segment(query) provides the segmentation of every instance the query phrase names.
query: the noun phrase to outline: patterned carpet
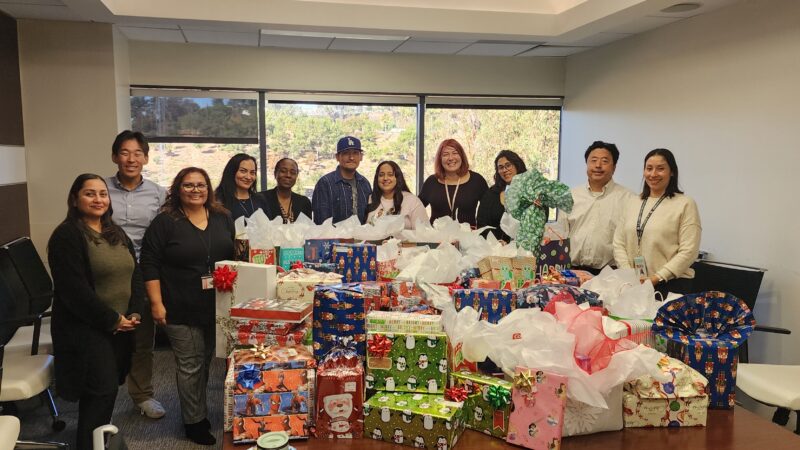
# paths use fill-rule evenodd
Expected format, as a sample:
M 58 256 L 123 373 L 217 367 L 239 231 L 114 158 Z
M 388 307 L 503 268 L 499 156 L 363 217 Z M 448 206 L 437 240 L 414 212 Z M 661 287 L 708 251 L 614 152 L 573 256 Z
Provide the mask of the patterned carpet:
M 121 386 L 117 398 L 112 423 L 120 429 L 130 450 L 168 450 L 212 448 L 222 448 L 223 397 L 222 393 L 225 365 L 224 359 L 214 359 L 210 372 L 208 401 L 210 420 L 212 424 L 212 431 L 218 441 L 218 445 L 211 447 L 198 446 L 185 439 L 178 396 L 175 384 L 175 365 L 171 350 L 157 350 L 155 354 L 153 383 L 156 397 L 164 406 L 168 414 L 157 421 L 142 416 L 132 403 L 125 386 Z M 21 439 L 29 440 L 66 442 L 74 449 L 74 437 L 77 421 L 77 404 L 55 399 L 62 418 L 68 425 L 64 431 L 54 432 L 51 427 L 51 421 L 47 407 L 35 400 L 19 405 L 22 426 Z

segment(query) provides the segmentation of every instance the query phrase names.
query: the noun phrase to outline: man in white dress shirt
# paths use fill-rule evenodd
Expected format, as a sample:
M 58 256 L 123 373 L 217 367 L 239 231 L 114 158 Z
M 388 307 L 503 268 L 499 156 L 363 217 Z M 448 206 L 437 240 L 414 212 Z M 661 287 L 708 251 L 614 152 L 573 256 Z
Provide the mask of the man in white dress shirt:
M 584 270 L 597 274 L 606 265 L 616 266 L 613 253 L 613 238 L 617 223 L 621 216 L 625 200 L 636 196 L 628 189 L 615 183 L 612 179 L 619 159 L 619 150 L 615 144 L 596 140 L 585 152 L 586 170 L 589 183 L 571 188 L 575 206 L 569 214 L 559 210 L 559 227 L 565 231 L 570 239 L 570 255 L 573 268 Z

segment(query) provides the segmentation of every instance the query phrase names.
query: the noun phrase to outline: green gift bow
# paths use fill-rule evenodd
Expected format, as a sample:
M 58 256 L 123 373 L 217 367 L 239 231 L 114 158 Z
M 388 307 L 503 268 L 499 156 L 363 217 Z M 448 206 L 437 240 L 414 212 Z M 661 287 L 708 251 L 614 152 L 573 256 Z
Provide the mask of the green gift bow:
M 511 394 L 509 390 L 501 386 L 490 386 L 487 395 L 489 402 L 493 408 L 497 409 L 501 409 L 510 403 Z
M 506 190 L 506 210 L 516 219 L 520 221 L 520 226 L 517 238 L 517 245 L 532 252 L 538 257 L 548 213 L 548 208 L 558 208 L 565 212 L 570 212 L 573 206 L 573 199 L 569 187 L 556 180 L 547 180 L 537 169 L 529 169 L 528 171 L 515 176 Z M 541 203 L 542 207 L 534 206 L 537 200 Z

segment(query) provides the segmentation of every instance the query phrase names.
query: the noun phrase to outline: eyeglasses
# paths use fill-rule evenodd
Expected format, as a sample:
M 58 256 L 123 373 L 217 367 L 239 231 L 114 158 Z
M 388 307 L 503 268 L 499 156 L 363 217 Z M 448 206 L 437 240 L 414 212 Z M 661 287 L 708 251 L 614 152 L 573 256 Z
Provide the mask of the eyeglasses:
M 180 185 L 182 189 L 187 192 L 191 192 L 195 190 L 202 192 L 206 191 L 208 189 L 208 185 L 204 183 L 199 183 L 195 184 L 191 183 L 184 183 Z
M 506 171 L 510 170 L 515 167 L 512 163 L 505 163 L 507 164 L 498 165 L 497 167 L 497 171 L 500 172 Z

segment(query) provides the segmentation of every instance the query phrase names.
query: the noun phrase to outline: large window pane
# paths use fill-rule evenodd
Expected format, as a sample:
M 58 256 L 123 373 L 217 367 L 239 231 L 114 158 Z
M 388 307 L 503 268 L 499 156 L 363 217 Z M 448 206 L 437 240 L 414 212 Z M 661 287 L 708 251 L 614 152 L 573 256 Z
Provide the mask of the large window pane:
M 132 127 L 148 136 L 154 136 L 234 138 L 258 138 L 258 128 L 257 99 L 163 96 L 131 96 Z
M 282 157 L 291 157 L 298 162 L 300 173 L 295 191 L 310 197 L 318 179 L 337 167 L 335 156 L 337 140 L 347 134 L 361 138 L 364 157 L 358 171 L 372 183 L 376 167 L 382 160 L 394 160 L 400 165 L 410 189 L 415 192 L 416 180 L 415 168 L 416 146 L 416 108 L 407 106 L 365 105 L 294 104 L 267 103 L 265 114 L 267 144 L 267 158 L 268 188 L 275 187 L 275 181 L 272 175 L 275 163 Z
M 150 143 L 149 163 L 144 167 L 143 176 L 162 186 L 169 187 L 173 179 L 182 168 L 190 166 L 200 167 L 207 171 L 215 189 L 221 178 L 224 166 L 232 156 L 238 153 L 246 153 L 259 160 L 259 150 L 257 144 L 205 144 L 183 143 Z
M 560 109 L 491 109 L 447 108 L 427 107 L 425 119 L 425 161 L 424 168 L 426 177 L 434 173 L 434 157 L 439 144 L 445 139 L 453 138 L 459 141 L 465 149 L 472 169 L 485 177 L 489 185 L 493 185 L 494 167 L 494 159 L 500 150 L 509 149 L 519 154 L 529 167 L 535 167 L 549 179 L 558 179 Z

